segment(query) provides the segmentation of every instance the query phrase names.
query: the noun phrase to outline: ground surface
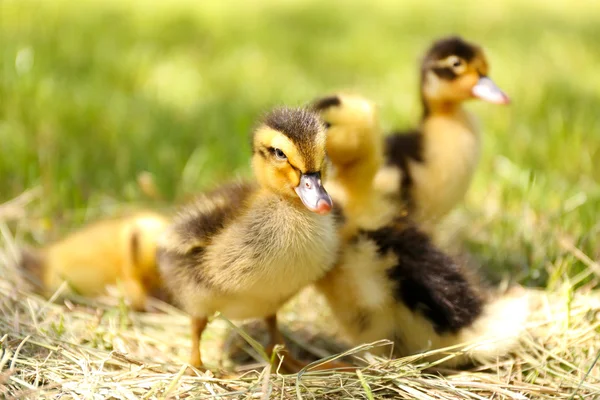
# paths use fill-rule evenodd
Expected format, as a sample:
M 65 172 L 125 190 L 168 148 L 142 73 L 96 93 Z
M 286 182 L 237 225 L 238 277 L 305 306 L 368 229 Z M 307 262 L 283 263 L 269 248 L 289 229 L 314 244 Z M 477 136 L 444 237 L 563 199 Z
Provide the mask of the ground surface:
M 536 396 L 522 387 L 564 387 L 565 398 L 572 393 L 600 350 L 592 288 L 597 286 L 600 254 L 600 51 L 600 5 L 594 1 L 553 1 L 445 2 L 438 0 L 414 2 L 329 2 L 307 1 L 198 2 L 181 0 L 165 2 L 57 1 L 3 0 L 0 4 L 0 205 L 33 188 L 32 199 L 0 208 L 2 293 L 0 382 L 14 394 L 47 385 L 47 392 L 130 396 L 220 392 L 220 386 L 198 385 L 190 378 L 175 379 L 187 345 L 185 317 L 170 309 L 172 332 L 164 332 L 165 321 L 155 315 L 132 316 L 107 302 L 100 317 L 92 309 L 49 305 L 28 293 L 14 290 L 14 243 L 46 243 L 89 220 L 141 205 L 168 210 L 191 194 L 236 175 L 249 176 L 247 134 L 258 114 L 276 104 L 300 105 L 319 95 L 350 88 L 377 101 L 386 129 L 408 127 L 418 120 L 417 61 L 431 40 L 454 32 L 485 46 L 491 65 L 491 76 L 514 100 L 509 108 L 475 103 L 468 106 L 478 115 L 485 130 L 483 155 L 477 176 L 465 202 L 444 225 L 473 263 L 494 277 L 507 277 L 551 293 L 564 308 L 553 334 L 538 342 L 538 353 L 474 376 L 427 380 L 410 368 L 383 367 L 362 378 L 312 378 L 303 386 L 276 376 L 237 382 L 242 397 L 249 393 L 268 394 L 265 388 L 295 397 L 298 386 L 304 395 L 332 382 L 360 399 L 397 390 L 407 397 L 437 396 L 438 390 L 467 381 L 480 388 L 504 382 L 503 390 Z M 149 200 L 135 180 L 144 171 L 152 173 L 163 199 Z M 288 322 L 291 330 L 314 317 L 301 298 L 299 307 L 290 307 Z M 160 374 L 111 356 L 111 350 L 127 353 L 139 363 L 158 362 Z M 597 392 L 600 376 L 595 368 L 579 393 Z M 513 396 L 496 390 L 495 398 Z M 440 396 L 462 396 L 451 390 Z M 74 389 L 79 383 L 86 387 L 82 393 Z

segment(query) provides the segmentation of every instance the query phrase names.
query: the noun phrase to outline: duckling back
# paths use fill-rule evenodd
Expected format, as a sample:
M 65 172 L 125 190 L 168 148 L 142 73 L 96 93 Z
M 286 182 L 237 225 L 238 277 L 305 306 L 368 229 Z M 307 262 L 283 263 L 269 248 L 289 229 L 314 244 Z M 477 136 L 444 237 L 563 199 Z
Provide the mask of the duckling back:
M 50 245 L 38 250 L 24 250 L 21 265 L 26 269 L 36 269 L 40 281 L 39 290 L 48 295 L 54 293 L 66 281 L 71 289 L 84 296 L 95 296 L 103 293 L 108 285 L 114 285 L 119 282 L 126 283 L 125 292 L 135 309 L 143 309 L 147 292 L 160 285 L 155 254 L 157 237 L 166 226 L 168 221 L 164 216 L 148 212 L 143 212 L 126 217 L 98 221 L 83 228 Z
M 529 315 L 527 296 L 502 296 L 495 298 L 484 295 L 475 276 L 434 245 L 427 235 L 409 223 L 401 222 L 375 230 L 362 230 L 345 245 L 338 266 L 317 283 L 317 287 L 325 296 L 343 330 L 355 345 L 386 339 L 394 342 L 393 352 L 395 356 L 406 356 L 457 345 L 470 345 L 465 352 L 445 362 L 445 366 L 460 366 L 471 361 L 485 362 L 504 355 L 517 347 L 525 323 Z M 440 353 L 428 357 L 429 361 L 437 360 L 448 354 Z M 389 348 L 380 348 L 373 351 L 382 355 L 389 354 Z
M 114 284 L 120 275 L 120 271 L 125 261 L 126 253 L 123 248 L 129 245 L 130 241 L 124 234 L 122 221 L 116 219 L 97 222 L 71 234 L 59 241 L 49 246 L 44 250 L 46 267 L 44 271 L 44 285 L 47 293 L 52 293 L 65 281 L 77 292 L 83 295 L 93 296 L 101 294 L 104 290 L 106 285 Z

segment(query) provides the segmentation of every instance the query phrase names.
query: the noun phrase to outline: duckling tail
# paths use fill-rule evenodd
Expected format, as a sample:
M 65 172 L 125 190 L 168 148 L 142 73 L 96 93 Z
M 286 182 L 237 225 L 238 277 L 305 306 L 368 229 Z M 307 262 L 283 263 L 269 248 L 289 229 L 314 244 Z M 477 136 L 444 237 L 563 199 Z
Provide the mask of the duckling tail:
M 474 343 L 465 349 L 471 360 L 477 363 L 484 363 L 493 361 L 497 358 L 518 350 L 521 338 L 525 332 L 525 328 L 531 312 L 530 299 L 529 293 L 523 288 L 518 287 L 496 299 L 489 302 L 485 307 L 481 316 L 468 328 L 459 333 L 461 343 Z
M 39 293 L 43 290 L 43 273 L 45 265 L 43 254 L 38 250 L 29 247 L 25 247 L 20 249 L 19 268 L 23 279 L 33 287 L 33 290 Z

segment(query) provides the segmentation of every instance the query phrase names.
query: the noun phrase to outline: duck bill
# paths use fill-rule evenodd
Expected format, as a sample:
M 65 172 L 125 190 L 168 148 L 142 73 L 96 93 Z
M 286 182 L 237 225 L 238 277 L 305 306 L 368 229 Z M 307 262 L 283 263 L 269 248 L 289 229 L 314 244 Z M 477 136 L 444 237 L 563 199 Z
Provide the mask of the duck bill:
M 481 77 L 473 88 L 472 93 L 473 96 L 488 102 L 496 104 L 508 104 L 510 101 L 509 97 L 488 77 Z
M 294 189 L 303 203 L 309 210 L 323 215 L 330 212 L 332 208 L 332 201 L 322 184 L 320 172 L 301 174 L 299 185 Z

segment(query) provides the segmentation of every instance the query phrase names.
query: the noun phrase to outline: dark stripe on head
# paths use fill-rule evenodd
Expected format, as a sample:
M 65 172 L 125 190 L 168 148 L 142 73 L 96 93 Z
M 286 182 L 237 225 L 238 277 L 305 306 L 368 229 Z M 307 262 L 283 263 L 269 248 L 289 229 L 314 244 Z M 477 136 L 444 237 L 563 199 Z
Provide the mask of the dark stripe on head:
M 421 79 L 420 83 L 421 91 L 421 99 L 423 110 L 423 119 L 429 115 L 430 111 L 423 92 L 423 89 L 426 83 L 426 77 L 429 70 L 433 71 L 440 79 L 448 80 L 452 80 L 457 77 L 453 70 L 448 67 L 436 67 L 435 63 L 453 55 L 462 59 L 466 62 L 471 62 L 476 55 L 479 49 L 476 45 L 467 42 L 457 36 L 443 38 L 434 42 L 428 50 L 423 58 L 421 65 Z
M 441 334 L 448 332 L 455 333 L 471 324 L 482 313 L 483 299 L 479 292 L 466 275 L 453 259 L 437 248 L 426 235 L 414 227 L 390 226 L 373 231 L 365 231 L 361 233 L 376 243 L 380 256 L 385 256 L 391 252 L 397 257 L 397 263 L 387 271 L 388 276 L 395 284 L 394 298 L 414 312 L 420 313 L 431 322 L 437 332 Z
M 270 153 L 267 149 L 263 148 L 259 148 L 257 151 L 262 157 L 266 159 L 269 155 Z
M 452 80 L 456 78 L 457 74 L 449 67 L 436 67 L 431 70 L 440 78 L 446 80 Z
M 318 134 L 324 130 L 324 126 L 318 115 L 314 112 L 306 109 L 298 108 L 277 108 L 266 115 L 262 122 L 266 126 L 283 134 L 291 140 L 296 146 L 303 158 L 308 171 L 312 171 L 320 169 L 321 165 L 316 165 L 316 161 L 314 158 L 315 153 L 320 153 L 324 149 L 317 149 L 317 144 L 316 139 Z M 325 146 L 322 142 L 321 146 Z
M 467 62 L 469 62 L 477 55 L 477 46 L 467 42 L 457 36 L 444 38 L 434 42 L 425 55 L 424 63 L 442 60 L 452 55 L 458 56 Z
M 293 141 L 296 145 L 306 143 L 313 143 L 317 134 L 323 130 L 323 125 L 318 115 L 315 113 L 306 109 L 278 108 L 267 114 L 263 120 L 264 125 L 272 129 L 282 133 Z
M 311 108 L 316 111 L 322 111 L 332 107 L 340 106 L 341 105 L 341 101 L 339 97 L 337 96 L 330 96 L 322 98 L 313 101 L 312 106 Z

